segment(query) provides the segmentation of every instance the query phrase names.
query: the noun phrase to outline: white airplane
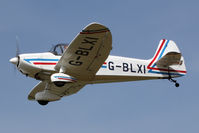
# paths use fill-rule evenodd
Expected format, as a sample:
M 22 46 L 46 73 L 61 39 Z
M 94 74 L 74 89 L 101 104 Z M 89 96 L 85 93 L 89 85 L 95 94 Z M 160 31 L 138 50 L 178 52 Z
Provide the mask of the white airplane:
M 40 81 L 33 89 L 28 96 L 28 100 L 36 100 L 39 104 L 44 105 L 48 104 L 50 102 L 60 100 L 64 96 L 72 95 L 77 92 L 87 84 L 106 83 L 114 82 L 135 81 L 140 80 L 163 79 L 169 79 L 170 81 L 175 83 L 176 87 L 180 85 L 172 78 L 183 76 L 186 74 L 186 69 L 184 59 L 179 50 L 176 44 L 172 40 L 168 40 L 164 39 L 160 41 L 159 45 L 153 58 L 146 60 L 131 58 L 116 56 L 109 55 L 112 48 L 112 36 L 110 30 L 106 27 L 98 23 L 91 23 L 84 28 L 74 39 L 69 46 L 63 44 L 59 44 L 53 47 L 49 52 L 28 54 L 21 54 L 16 57 L 10 59 L 10 62 L 16 65 L 16 66 L 21 73 L 25 75 L 36 79 Z

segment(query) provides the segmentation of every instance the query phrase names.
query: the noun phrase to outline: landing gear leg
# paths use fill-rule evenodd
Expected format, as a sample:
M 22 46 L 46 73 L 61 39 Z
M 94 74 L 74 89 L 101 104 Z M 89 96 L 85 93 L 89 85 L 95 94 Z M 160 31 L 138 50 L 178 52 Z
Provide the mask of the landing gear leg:
M 177 80 L 175 80 L 171 77 L 170 72 L 168 71 L 168 74 L 169 74 L 168 80 L 171 82 L 175 83 L 175 86 L 178 87 L 181 85 L 178 83 Z M 169 69 L 168 69 L 169 70 Z

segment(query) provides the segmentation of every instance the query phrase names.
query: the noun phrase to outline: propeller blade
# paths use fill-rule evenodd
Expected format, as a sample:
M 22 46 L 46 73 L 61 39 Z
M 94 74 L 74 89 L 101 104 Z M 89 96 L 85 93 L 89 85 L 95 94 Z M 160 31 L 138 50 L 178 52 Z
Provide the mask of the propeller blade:
M 20 54 L 19 45 L 19 38 L 20 37 L 16 36 L 16 57 Z

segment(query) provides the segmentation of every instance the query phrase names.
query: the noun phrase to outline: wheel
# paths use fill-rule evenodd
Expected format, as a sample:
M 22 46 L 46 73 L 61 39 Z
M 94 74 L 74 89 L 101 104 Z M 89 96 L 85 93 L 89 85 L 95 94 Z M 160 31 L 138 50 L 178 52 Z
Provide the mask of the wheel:
M 57 81 L 58 82 L 54 82 L 54 83 L 57 87 L 61 87 L 65 85 L 65 82 Z
M 175 83 L 175 86 L 178 87 L 179 87 L 179 83 Z
M 39 104 L 45 106 L 43 105 L 47 105 L 49 101 L 39 100 L 38 102 Z

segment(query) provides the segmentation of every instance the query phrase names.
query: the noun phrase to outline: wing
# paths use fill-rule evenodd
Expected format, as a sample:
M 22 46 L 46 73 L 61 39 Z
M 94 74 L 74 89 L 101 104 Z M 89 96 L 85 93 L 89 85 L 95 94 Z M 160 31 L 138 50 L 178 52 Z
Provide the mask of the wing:
M 62 68 L 66 74 L 67 74 L 78 79 L 85 80 L 89 80 L 93 79 L 96 73 L 102 65 L 107 58 L 112 48 L 112 37 L 111 33 L 108 28 L 100 24 L 96 23 L 91 23 L 82 30 L 75 38 L 70 44 L 68 48 L 65 51 L 63 55 L 55 67 L 55 69 L 59 71 L 60 68 Z
M 172 65 L 176 65 L 180 64 L 181 57 L 181 53 L 174 52 L 170 52 L 168 53 L 158 60 L 156 63 L 158 67 L 166 67 L 167 68 Z
M 71 95 L 78 92 L 81 88 L 85 86 L 85 84 L 83 83 L 77 82 L 73 83 L 69 83 L 62 87 L 57 87 L 52 83 L 48 83 L 50 84 L 46 85 L 46 82 L 42 81 L 38 83 L 32 90 L 28 96 L 28 99 L 31 100 L 36 100 L 35 97 L 35 95 L 39 92 L 43 92 L 44 90 L 48 90 L 48 93 L 52 93 L 50 94 L 55 95 L 61 98 L 61 97 Z M 51 101 L 54 101 L 52 98 Z M 50 98 L 44 97 L 48 99 Z M 44 98 L 43 100 L 45 100 Z
M 31 100 L 35 100 L 35 96 L 37 92 L 40 92 L 44 90 L 45 88 L 46 83 L 44 82 L 39 82 L 31 91 L 28 96 L 28 99 Z

